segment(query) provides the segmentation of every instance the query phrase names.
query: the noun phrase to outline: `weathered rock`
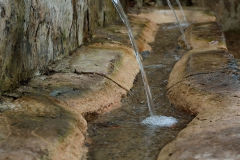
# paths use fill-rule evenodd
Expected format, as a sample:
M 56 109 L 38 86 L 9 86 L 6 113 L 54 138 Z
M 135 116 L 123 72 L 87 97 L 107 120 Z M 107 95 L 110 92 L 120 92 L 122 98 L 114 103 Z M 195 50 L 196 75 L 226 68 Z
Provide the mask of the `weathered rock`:
M 149 9 L 148 8 L 147 13 L 140 13 L 137 15 L 136 16 L 140 18 L 143 18 L 148 19 L 148 20 L 157 24 L 167 23 L 171 23 L 176 22 L 176 18 L 173 15 L 172 11 L 168 9 Z M 185 9 L 187 10 L 184 10 L 185 15 L 188 22 L 206 22 L 215 21 L 216 19 L 212 13 L 204 9 L 203 11 L 195 10 L 191 10 Z M 176 9 L 175 11 L 181 21 L 183 18 L 181 11 Z
M 240 157 L 240 153 L 238 148 L 239 144 L 239 136 L 236 134 L 239 130 L 239 126 L 240 126 L 238 113 L 240 112 L 239 107 L 239 75 L 239 71 L 233 58 L 228 52 L 221 50 L 214 51 L 209 51 L 186 54 L 177 64 L 170 77 L 171 82 L 169 84 L 168 96 L 172 103 L 186 111 L 198 116 L 188 125 L 188 127 L 180 132 L 176 139 L 165 147 L 163 149 L 159 155 L 159 160 L 166 159 L 211 159 L 215 158 L 220 159 L 227 159 L 225 158 L 237 159 Z M 179 80 L 174 82 L 173 78 L 177 78 Z M 180 67 L 182 69 L 175 70 Z M 176 74 L 180 75 L 182 76 L 176 76 Z
M 207 7 L 214 11 L 216 15 L 218 22 L 220 22 L 223 27 L 223 29 L 224 31 L 229 30 L 239 30 L 240 22 L 240 2 L 237 0 L 210 0 L 212 1 L 206 0 L 192 0 L 195 6 L 196 5 L 204 7 Z
M 99 1 L 79 0 L 53 0 L 50 2 L 46 0 L 40 1 L 32 0 L 34 1 L 17 1 L 13 3 L 12 1 L 5 0 L 0 3 L 0 34 L 1 32 L 0 45 L 1 50 L 0 54 L 1 60 L 0 68 L 1 66 L 0 89 L 2 91 L 12 89 L 21 81 L 32 77 L 37 72 L 45 67 L 51 62 L 55 61 L 63 57 L 83 43 L 84 37 L 89 37 L 91 32 L 92 34 L 96 28 L 112 21 L 118 16 L 110 0 Z M 94 6 L 102 7 L 100 9 Z M 95 15 L 101 15 L 99 17 Z
M 148 18 L 140 18 L 136 15 L 130 15 L 129 17 L 130 23 L 134 26 L 133 31 L 135 31 L 136 42 L 138 47 L 139 52 L 150 51 L 151 51 L 151 47 L 147 44 L 154 41 L 156 32 L 158 28 L 157 24 L 152 21 L 147 19 Z M 136 29 L 136 26 L 139 26 L 139 29 Z
M 147 43 L 151 43 L 154 39 L 156 32 L 158 28 L 157 24 L 152 21 L 148 20 L 147 18 L 139 17 L 138 16 L 134 14 L 130 14 L 128 18 L 131 25 L 133 34 L 138 47 L 139 52 L 147 51 L 151 51 L 151 47 Z M 127 32 L 125 25 L 121 22 L 116 23 L 108 26 L 107 28 L 102 28 L 97 30 L 93 36 L 94 38 L 93 44 L 96 43 L 102 43 L 103 41 L 108 43 L 115 44 L 116 42 L 119 43 L 119 42 L 127 46 L 132 48 Z
M 96 74 L 92 73 L 87 74 L 83 75 L 79 75 L 70 73 L 57 73 L 50 76 L 42 76 L 34 79 L 28 84 L 32 87 L 38 92 L 41 92 L 51 97 L 57 101 L 61 104 L 70 108 L 73 108 L 80 115 L 94 112 L 99 114 L 99 113 L 108 111 L 110 109 L 115 108 L 120 106 L 122 96 L 126 95 L 126 90 L 123 89 L 118 85 L 110 80 Z M 26 92 L 24 89 L 20 92 Z
M 83 133 L 85 132 L 86 128 L 86 122 L 81 116 L 76 114 L 73 110 L 67 109 L 59 105 L 52 100 L 45 97 L 33 96 L 23 96 L 22 98 L 18 99 L 12 103 L 15 107 L 10 110 L 4 112 L 0 114 L 0 141 L 1 139 L 0 146 L 1 150 L 0 159 L 17 159 L 21 160 L 28 159 L 76 159 L 84 156 L 84 137 Z
M 77 45 L 82 43 L 82 38 L 80 38 L 83 26 L 76 28 L 77 24 L 73 25 L 77 20 L 73 16 L 74 7 L 72 3 L 68 1 L 53 1 L 49 3 L 48 1 L 19 1 L 11 6 L 11 2 L 5 1 L 3 5 L 5 7 L 5 16 L 1 18 L 1 33 L 5 33 L 2 36 L 1 51 L 1 55 L 4 60 L 2 66 L 3 71 L 1 76 L 2 84 L 1 86 L 2 90 L 6 90 L 14 86 L 17 82 L 27 78 L 31 75 L 38 69 L 46 65 L 50 61 L 55 59 L 53 58 L 60 58 L 68 52 L 77 47 Z M 84 15 L 85 9 L 86 11 L 84 4 L 81 5 L 83 9 L 81 14 Z M 75 34 L 79 32 L 80 36 Z M 68 37 L 69 41 L 65 41 Z M 84 22 L 79 22 L 79 18 L 77 22 L 82 23 Z M 62 4 L 65 7 L 61 7 Z M 76 40 L 79 39 L 79 42 Z
M 233 58 L 227 51 L 221 50 L 217 50 L 215 51 L 202 51 L 190 52 L 183 56 L 175 66 L 170 76 L 168 86 L 168 96 L 172 103 L 173 103 L 178 107 L 191 113 L 196 115 L 204 110 L 208 110 L 210 108 L 215 107 L 215 101 L 219 102 L 223 101 L 225 95 L 234 94 L 240 89 L 238 83 L 238 69 L 235 62 Z
M 94 34 L 94 32 L 99 26 L 103 27 L 110 24 L 111 23 L 115 20 L 117 20 L 119 16 L 111 0 L 101 0 L 103 1 L 97 0 L 85 0 L 85 2 L 88 6 L 88 10 L 86 14 L 87 14 L 85 18 L 86 18 L 88 24 L 84 27 L 87 27 L 85 31 L 91 32 L 90 33 L 90 34 Z M 119 0 L 125 10 L 126 6 L 126 0 Z
M 167 87 L 168 89 L 172 87 L 186 78 L 201 74 L 209 74 L 219 72 L 226 72 L 231 68 L 237 71 L 237 67 L 234 60 L 233 56 L 226 51 L 224 50 L 204 50 L 206 51 L 198 50 L 192 50 L 184 55 L 176 64 L 170 75 L 170 76 Z
M 171 102 L 178 107 L 194 115 L 197 115 L 191 123 L 183 130 L 179 134 L 175 140 L 163 148 L 158 157 L 159 160 L 170 159 L 240 159 L 239 142 L 239 137 L 238 133 L 240 129 L 239 116 L 240 111 L 239 106 L 240 103 L 239 98 L 240 97 L 239 93 L 240 89 L 239 85 L 240 73 L 236 62 L 231 54 L 226 51 L 226 45 L 211 47 L 207 47 L 205 40 L 211 37 L 220 38 L 216 40 L 224 43 L 224 36 L 221 29 L 212 22 L 210 23 L 194 24 L 192 28 L 187 32 L 191 35 L 190 42 L 193 46 L 193 50 L 185 54 L 175 65 L 169 78 L 168 89 L 167 94 Z
M 169 97 L 174 104 L 198 116 L 187 126 L 187 128 L 181 131 L 176 139 L 164 148 L 159 155 L 159 160 L 166 159 L 239 159 L 240 155 L 239 148 L 239 135 L 238 135 L 240 123 L 239 122 L 239 112 L 240 114 L 239 105 L 240 104 L 239 97 L 239 71 L 236 72 L 236 69 L 229 67 L 228 70 L 216 71 L 216 73 L 205 73 L 192 76 L 183 80 L 174 86 L 169 90 Z
M 217 22 L 206 22 L 202 23 L 194 23 L 190 26 L 189 27 L 185 33 L 185 36 L 187 41 L 193 50 L 195 49 L 202 50 L 206 50 L 223 49 L 227 50 L 225 38 L 222 28 Z M 179 45 L 186 48 L 185 42 L 181 39 L 183 38 L 181 36 L 179 39 Z
M 72 55 L 65 58 L 61 61 L 50 67 L 52 71 L 57 72 L 69 72 L 81 74 L 95 74 L 103 76 L 111 80 L 126 90 L 130 90 L 133 84 L 133 80 L 134 80 L 136 75 L 139 71 L 137 62 L 134 54 L 132 49 L 120 45 L 112 44 L 95 44 L 87 47 L 83 47 L 79 49 L 74 53 Z
M 126 90 L 122 89 L 119 85 L 108 79 L 103 76 L 92 73 L 80 75 L 73 73 L 55 73 L 48 76 L 38 76 L 32 79 L 28 84 L 28 86 L 23 86 L 19 88 L 14 92 L 9 93 L 9 96 L 18 97 L 16 100 L 10 99 L 4 101 L 0 108 L 5 107 L 0 117 L 4 120 L 0 125 L 0 146 L 3 151 L 0 157 L 0 159 L 5 159 L 9 158 L 14 159 L 43 159 L 41 158 L 50 159 L 82 159 L 85 155 L 84 143 L 86 130 L 86 122 L 83 118 L 82 115 L 93 112 L 97 113 L 106 112 L 107 110 L 120 105 L 121 98 L 126 94 Z M 135 80 L 133 75 L 131 80 L 131 81 Z M 99 62 L 100 65 L 105 62 Z M 127 80 L 131 79 L 130 75 Z
M 177 159 L 181 160 L 188 159 L 196 159 L 194 160 L 203 159 L 240 159 L 239 144 L 239 130 L 240 132 L 239 123 L 240 118 L 238 114 L 239 110 L 239 104 L 233 103 L 236 99 L 239 103 L 239 97 L 231 100 L 229 104 L 222 105 L 216 106 L 219 108 L 210 109 L 201 113 L 189 124 L 187 128 L 181 131 L 176 139 L 161 150 L 158 160 L 166 160 L 164 159 L 172 160 Z

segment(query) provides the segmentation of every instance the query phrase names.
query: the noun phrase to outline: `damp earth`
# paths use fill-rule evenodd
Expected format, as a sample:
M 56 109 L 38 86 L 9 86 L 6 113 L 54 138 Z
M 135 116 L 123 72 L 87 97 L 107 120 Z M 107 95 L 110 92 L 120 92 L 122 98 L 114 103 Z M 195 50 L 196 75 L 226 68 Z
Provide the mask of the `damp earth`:
M 156 159 L 161 149 L 175 138 L 180 131 L 187 126 L 187 125 L 194 117 L 185 112 L 182 111 L 172 105 L 169 101 L 166 95 L 166 86 L 169 75 L 174 65 L 181 57 L 187 51 L 179 47 L 177 43 L 177 40 L 180 35 L 179 29 L 175 23 L 171 23 L 167 24 L 161 24 L 155 38 L 155 42 L 151 43 L 152 50 L 151 52 L 147 51 L 141 53 L 142 55 L 144 68 L 146 72 L 153 98 L 154 107 L 157 115 L 172 117 L 176 118 L 178 122 L 170 127 L 162 127 L 143 124 L 142 121 L 150 116 L 143 84 L 140 73 L 135 79 L 134 86 L 125 98 L 122 99 L 122 106 L 107 113 L 100 115 L 89 115 L 86 117 L 88 122 L 88 136 L 85 144 L 88 149 L 88 154 L 87 156 L 89 160 L 104 160 L 109 159 L 124 160 L 128 159 L 137 160 L 152 160 Z

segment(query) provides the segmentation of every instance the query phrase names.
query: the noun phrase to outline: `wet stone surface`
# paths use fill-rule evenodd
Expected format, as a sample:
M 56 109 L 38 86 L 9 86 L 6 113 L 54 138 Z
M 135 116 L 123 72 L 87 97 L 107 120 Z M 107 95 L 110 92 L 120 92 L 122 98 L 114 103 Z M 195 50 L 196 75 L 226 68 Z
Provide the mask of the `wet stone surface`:
M 171 116 L 177 119 L 178 123 L 171 127 L 164 127 L 148 126 L 141 123 L 145 118 L 149 117 L 149 113 L 148 109 L 142 80 L 140 73 L 136 78 L 134 86 L 128 94 L 129 95 L 122 100 L 122 107 L 112 111 L 103 115 L 90 115 L 86 117 L 88 121 L 88 136 L 85 145 L 88 147 L 89 151 L 87 156 L 89 160 L 124 159 L 142 160 L 152 160 L 157 159 L 159 152 L 163 147 L 174 139 L 177 135 L 193 118 L 193 117 L 186 113 L 181 111 L 170 104 L 166 96 L 166 86 L 169 75 L 174 65 L 181 56 L 186 51 L 179 48 L 177 44 L 177 40 L 180 35 L 179 29 L 176 27 L 170 27 L 176 24 L 165 24 L 163 25 L 159 25 L 160 28 L 156 36 L 156 41 L 151 44 L 152 50 L 150 54 L 144 55 L 144 61 L 143 61 L 149 82 L 153 97 L 155 108 L 157 115 Z

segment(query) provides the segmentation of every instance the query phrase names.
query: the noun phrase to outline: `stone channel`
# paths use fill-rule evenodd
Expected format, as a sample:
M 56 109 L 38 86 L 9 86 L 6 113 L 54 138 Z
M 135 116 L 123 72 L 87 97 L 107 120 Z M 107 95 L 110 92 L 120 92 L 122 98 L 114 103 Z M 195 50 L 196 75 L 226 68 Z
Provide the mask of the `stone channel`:
M 140 75 L 137 76 L 134 83 L 134 86 L 128 94 L 128 96 L 122 100 L 122 105 L 121 107 L 110 112 L 99 116 L 89 115 L 88 130 L 89 135 L 86 144 L 89 148 L 88 159 L 94 160 L 115 159 L 123 160 L 126 159 L 137 159 L 152 160 L 157 159 L 158 153 L 164 146 L 175 138 L 180 130 L 182 130 L 193 118 L 190 114 L 183 112 L 171 104 L 166 96 L 166 87 L 169 75 L 174 65 L 186 51 L 178 46 L 178 42 L 176 40 L 180 35 L 179 29 L 175 23 L 170 23 L 168 24 L 163 24 L 158 26 L 158 31 L 155 38 L 155 41 L 149 44 L 153 50 L 150 52 L 148 51 L 142 52 L 143 61 L 153 96 L 156 111 L 157 115 L 172 116 L 178 119 L 178 123 L 174 126 L 170 127 L 163 127 L 143 125 L 142 120 L 149 116 L 149 112 L 145 93 L 142 80 Z
M 21 63 L 21 67 L 16 67 L 18 60 L 15 50 L 24 51 L 30 46 L 25 45 L 20 46 L 19 40 L 30 33 L 27 29 L 22 28 L 23 34 L 17 28 L 13 33 L 17 33 L 9 45 L 15 44 L 14 51 L 11 47 L 8 53 L 12 55 L 6 59 L 3 77 L 1 98 L 0 117 L 0 159 L 59 159 L 147 159 L 157 159 L 240 159 L 239 138 L 239 114 L 239 63 L 228 51 L 223 31 L 214 14 L 206 10 L 192 7 L 185 10 L 186 18 L 191 25 L 184 31 L 191 48 L 190 52 L 185 49 L 172 12 L 165 8 L 143 8 L 132 11 L 129 17 L 137 43 L 139 47 L 152 91 L 156 111 L 158 115 L 172 116 L 180 120 L 175 126 L 162 128 L 144 125 L 140 122 L 149 116 L 143 85 L 139 74 L 139 70 L 124 25 L 118 20 L 104 28 L 95 28 L 98 22 L 86 29 L 84 33 L 91 34 L 92 40 L 82 44 L 84 37 L 68 34 L 64 37 L 63 32 L 54 27 L 45 33 L 41 28 L 46 28 L 45 22 L 38 22 L 35 33 L 38 38 L 29 42 L 33 43 L 33 58 L 30 54 L 25 57 L 27 65 Z M 52 50 L 52 57 L 46 57 L 40 60 L 36 51 L 43 47 L 35 45 L 37 40 L 44 41 L 51 48 L 56 37 L 59 42 L 56 49 Z M 53 15 L 51 8 L 56 9 L 58 5 L 52 6 L 45 2 L 39 7 L 33 6 L 27 6 L 29 13 L 41 12 L 47 6 L 49 14 Z M 67 25 L 68 31 L 72 30 L 77 33 L 77 30 L 81 30 L 85 27 L 77 28 L 75 24 L 80 17 L 71 16 L 72 25 Z M 90 23 L 96 13 L 88 15 L 91 10 L 84 7 L 86 11 L 86 23 Z M 6 20 L 12 12 L 1 9 L 2 20 Z M 30 78 L 37 69 L 32 68 L 32 62 L 41 64 L 42 69 L 37 72 Z M 83 45 L 67 55 L 64 50 L 69 51 L 78 45 Z M 48 42 L 41 38 L 41 34 L 50 36 Z M 17 79 L 22 71 L 30 74 Z M 17 63 L 11 64 L 11 58 L 17 59 Z M 103 2 L 107 6 L 111 6 L 110 1 Z M 72 41 L 65 41 L 67 36 L 71 37 Z M 19 20 L 12 18 L 9 24 Z M 69 13 L 69 15 L 78 15 L 78 13 Z M 28 19 L 19 25 L 27 23 Z M 36 59 L 30 63 L 31 58 Z M 20 20 L 24 17 L 21 13 Z M 109 13 L 115 13 L 112 9 Z M 180 10 L 176 13 L 181 15 Z M 51 60 L 55 61 L 48 65 Z M 114 18 L 110 16 L 108 20 Z M 65 17 L 66 14 L 59 17 Z

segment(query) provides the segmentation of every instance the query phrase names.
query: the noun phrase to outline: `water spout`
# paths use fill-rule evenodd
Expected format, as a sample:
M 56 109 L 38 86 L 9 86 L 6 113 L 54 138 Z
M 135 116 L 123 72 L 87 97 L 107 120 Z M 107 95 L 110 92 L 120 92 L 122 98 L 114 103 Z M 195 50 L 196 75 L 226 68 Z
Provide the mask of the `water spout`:
M 135 53 L 135 55 L 139 65 L 142 77 L 144 84 L 144 86 L 147 98 L 148 106 L 150 113 L 151 116 L 154 116 L 155 114 L 155 110 L 153 104 L 152 96 L 148 82 L 145 71 L 144 70 L 139 53 L 138 48 L 135 42 L 131 27 L 127 17 L 125 13 L 119 0 L 112 0 L 112 1 L 120 16 L 122 20 L 126 26 L 131 43 Z
M 186 39 L 183 28 L 182 27 L 181 23 L 174 9 L 171 4 L 170 0 L 167 0 L 167 2 L 175 17 L 179 25 L 179 28 L 182 35 L 182 38 L 185 43 L 187 47 L 187 49 L 190 49 L 190 47 L 187 41 L 186 40 Z

